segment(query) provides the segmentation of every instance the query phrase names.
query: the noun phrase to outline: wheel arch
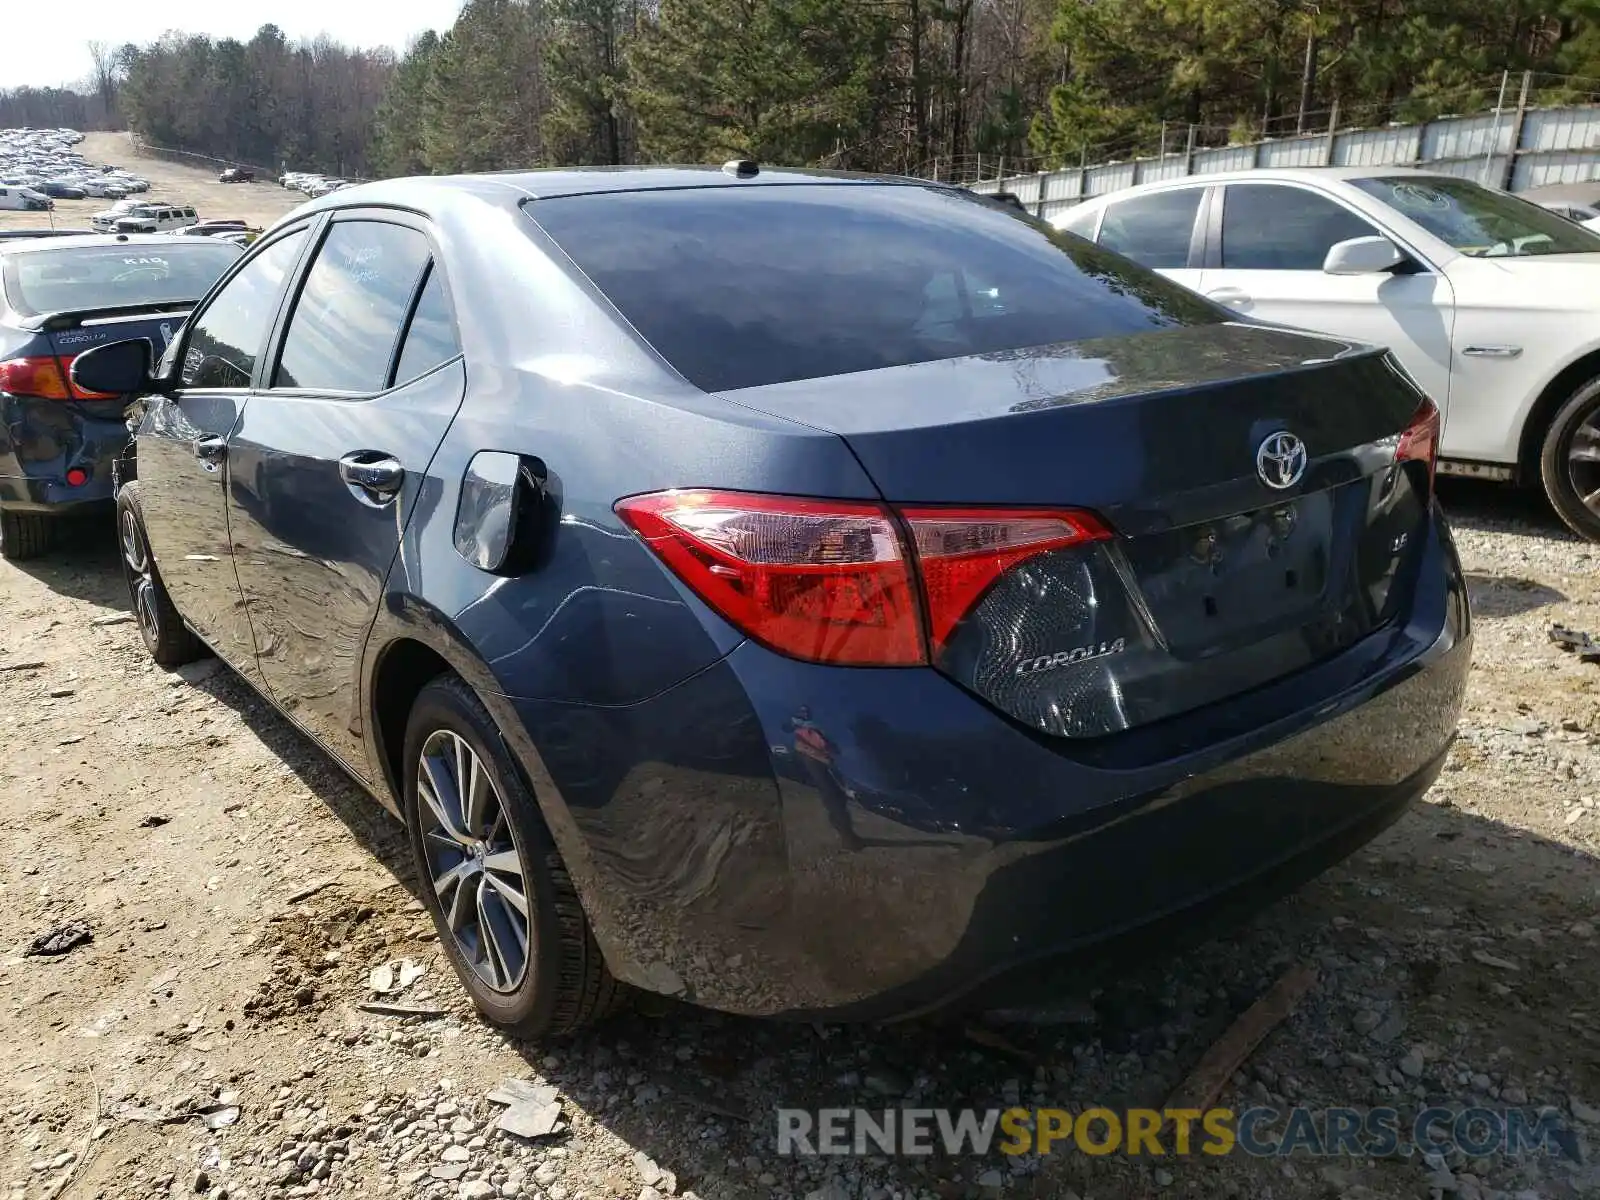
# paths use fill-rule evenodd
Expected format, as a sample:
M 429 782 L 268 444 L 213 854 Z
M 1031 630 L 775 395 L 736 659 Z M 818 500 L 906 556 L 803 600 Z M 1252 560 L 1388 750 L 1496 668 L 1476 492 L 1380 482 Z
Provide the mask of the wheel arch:
M 512 699 L 502 692 L 491 668 L 448 615 L 415 596 L 391 593 L 374 623 L 363 658 L 362 687 L 365 738 L 378 800 L 395 815 L 403 817 L 405 728 L 417 696 L 430 681 L 447 672 L 459 676 L 488 711 L 499 732 L 509 758 L 536 803 L 570 875 L 607 961 L 617 963 L 603 911 L 591 902 L 596 877 L 588 842 L 574 821 Z
M 1600 346 L 1591 346 L 1561 368 L 1545 385 L 1531 406 L 1521 426 L 1516 464 L 1517 482 L 1524 485 L 1538 485 L 1540 478 L 1540 458 L 1545 437 L 1550 420 L 1570 396 L 1587 380 L 1600 377 Z

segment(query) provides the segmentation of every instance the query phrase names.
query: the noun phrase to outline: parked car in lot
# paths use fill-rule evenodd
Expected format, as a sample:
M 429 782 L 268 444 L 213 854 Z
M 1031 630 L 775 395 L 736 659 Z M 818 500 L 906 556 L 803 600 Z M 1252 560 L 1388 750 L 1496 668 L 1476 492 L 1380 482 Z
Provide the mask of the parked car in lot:
M 119 233 L 140 233 L 175 232 L 198 223 L 199 219 L 194 208 L 186 206 L 154 205 L 143 205 L 114 220 L 113 227 Z
M 71 384 L 68 373 L 76 355 L 87 348 L 132 337 L 163 349 L 191 306 L 239 255 L 237 248 L 161 237 L 128 238 L 93 235 L 0 240 L 0 555 L 13 560 L 35 557 L 50 548 L 59 516 L 111 506 L 113 460 L 128 442 L 123 397 L 86 392 Z
M 1540 484 L 1564 522 L 1587 538 L 1600 539 L 1600 323 L 1595 320 L 1595 296 L 1600 293 L 1600 236 L 1522 199 L 1458 178 L 1395 167 L 1246 171 L 1147 185 L 1098 197 L 1055 219 L 1058 226 L 1128 255 L 1243 315 L 1388 346 L 1443 411 L 1441 471 Z
M 46 195 L 55 199 L 86 199 L 87 193 L 83 187 L 71 182 L 57 179 L 44 181 L 40 186 L 40 190 Z
M 1246 885 L 1280 889 L 1344 855 L 1398 816 L 1440 771 L 1462 698 L 1471 635 L 1461 570 L 1432 490 L 1438 412 L 1388 353 L 1348 341 L 1245 323 L 1135 264 L 951 187 L 736 166 L 383 181 L 303 207 L 276 225 L 202 302 L 158 364 L 144 341 L 98 348 L 75 361 L 76 385 L 144 397 L 118 500 L 125 570 L 147 648 L 169 666 L 213 648 L 406 822 L 425 898 L 459 977 L 488 1019 L 528 1033 L 575 1028 L 605 1013 L 619 981 L 741 1013 L 885 1017 L 1005 988 L 999 977 Z
M 250 169 L 241 167 L 231 167 L 222 171 L 218 177 L 218 181 L 225 184 L 232 183 L 253 182 L 256 174 Z
M 27 187 L 10 185 L 0 185 L 0 210 L 25 211 L 43 211 L 53 207 L 53 201 Z

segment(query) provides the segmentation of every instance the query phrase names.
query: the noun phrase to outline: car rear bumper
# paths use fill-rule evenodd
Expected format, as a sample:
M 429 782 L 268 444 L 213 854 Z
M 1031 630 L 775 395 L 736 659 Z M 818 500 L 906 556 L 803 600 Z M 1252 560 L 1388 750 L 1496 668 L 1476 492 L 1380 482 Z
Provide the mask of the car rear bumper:
M 1253 886 L 1280 893 L 1343 857 L 1401 814 L 1434 780 L 1453 736 L 1470 661 L 1470 617 L 1459 565 L 1444 520 L 1435 511 L 1412 614 L 1330 661 L 1199 712 L 1094 743 L 1047 738 L 1018 727 L 933 670 L 849 670 L 796 663 L 748 642 L 696 677 L 642 704 L 607 708 L 515 701 L 536 750 L 523 755 L 613 972 L 627 982 L 737 1013 L 889 1020 L 962 998 L 1000 1003 L 1004 976 L 1029 964 L 1102 943 Z
M 13 511 L 64 513 L 90 506 L 109 505 L 113 498 L 112 463 L 130 439 L 124 419 L 90 415 L 85 405 L 0 395 L 0 508 Z M 76 487 L 66 481 L 69 470 L 80 467 L 89 477 Z

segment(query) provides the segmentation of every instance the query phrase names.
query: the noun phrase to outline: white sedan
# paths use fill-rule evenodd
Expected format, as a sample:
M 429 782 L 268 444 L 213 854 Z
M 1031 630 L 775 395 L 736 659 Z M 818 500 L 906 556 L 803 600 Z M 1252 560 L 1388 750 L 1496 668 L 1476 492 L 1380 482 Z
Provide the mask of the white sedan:
M 1397 168 L 1329 168 L 1240 171 L 1145 185 L 1091 199 L 1052 220 L 1058 227 L 1096 241 L 1250 317 L 1388 346 L 1444 412 L 1440 472 L 1540 483 L 1563 521 L 1587 538 L 1600 540 L 1600 235 L 1536 205 L 1457 177 Z

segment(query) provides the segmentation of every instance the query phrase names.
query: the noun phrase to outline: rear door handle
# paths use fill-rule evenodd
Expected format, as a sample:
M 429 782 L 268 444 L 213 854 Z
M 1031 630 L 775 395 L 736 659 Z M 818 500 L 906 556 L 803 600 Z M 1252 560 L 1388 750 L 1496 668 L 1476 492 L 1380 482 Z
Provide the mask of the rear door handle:
M 196 438 L 192 444 L 194 456 L 209 470 L 214 471 L 227 454 L 227 443 L 225 438 L 213 435 Z
M 1248 309 L 1252 303 L 1250 294 L 1241 289 L 1233 287 L 1223 287 L 1206 292 L 1207 296 L 1214 301 L 1228 307 L 1243 310 Z
M 377 497 L 388 498 L 397 494 L 404 482 L 405 470 L 397 459 L 381 452 L 359 451 L 342 456 L 338 464 L 340 477 L 347 484 Z

